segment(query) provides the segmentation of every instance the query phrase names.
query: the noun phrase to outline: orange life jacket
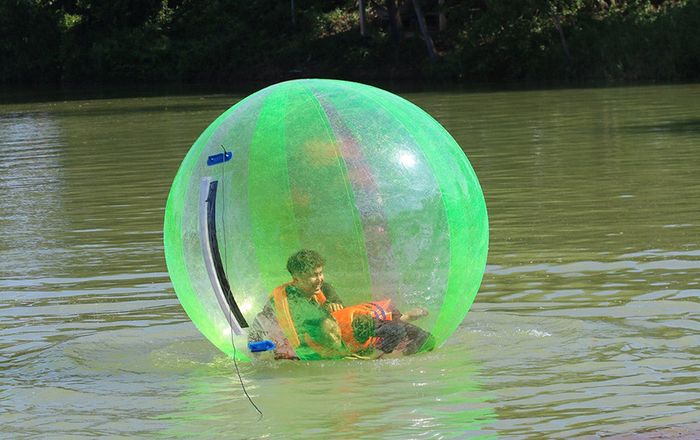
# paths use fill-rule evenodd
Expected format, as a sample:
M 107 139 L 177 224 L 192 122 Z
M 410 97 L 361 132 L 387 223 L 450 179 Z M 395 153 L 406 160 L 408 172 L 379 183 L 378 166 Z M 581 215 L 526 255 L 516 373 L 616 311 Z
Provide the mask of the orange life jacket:
M 288 282 L 274 289 L 272 295 L 274 299 L 276 316 L 278 323 L 289 341 L 295 349 L 301 345 L 301 343 L 293 321 L 291 316 L 286 288 L 294 282 Z M 326 300 L 325 294 L 321 291 L 310 297 L 321 306 L 325 304 Z
M 368 302 L 346 307 L 331 313 L 341 329 L 341 335 L 344 343 L 352 352 L 361 351 L 376 346 L 380 339 L 375 336 L 369 337 L 365 342 L 358 342 L 354 335 L 352 324 L 354 317 L 360 315 L 370 315 L 377 319 L 385 321 L 391 321 L 393 317 L 390 306 L 392 300 L 388 299 L 387 300 Z

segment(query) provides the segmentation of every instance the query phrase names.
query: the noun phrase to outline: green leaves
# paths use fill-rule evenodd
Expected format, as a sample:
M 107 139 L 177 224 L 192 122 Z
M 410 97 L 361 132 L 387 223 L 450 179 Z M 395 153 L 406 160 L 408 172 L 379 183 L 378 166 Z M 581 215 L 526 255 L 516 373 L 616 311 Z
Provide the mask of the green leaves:
M 700 0 L 461 0 L 419 0 L 437 56 L 431 64 L 412 0 L 366 1 L 366 36 L 361 38 L 357 0 L 294 0 L 294 23 L 291 2 L 262 0 L 31 0 L 0 0 L 0 81 L 99 80 L 113 81 L 178 80 L 229 81 L 233 78 L 277 80 L 295 76 L 311 76 L 440 78 L 487 81 L 560 79 L 697 79 L 700 75 L 700 39 L 696 30 L 700 14 Z M 399 12 L 400 31 L 392 38 L 388 9 Z M 438 29 L 439 13 L 444 26 Z

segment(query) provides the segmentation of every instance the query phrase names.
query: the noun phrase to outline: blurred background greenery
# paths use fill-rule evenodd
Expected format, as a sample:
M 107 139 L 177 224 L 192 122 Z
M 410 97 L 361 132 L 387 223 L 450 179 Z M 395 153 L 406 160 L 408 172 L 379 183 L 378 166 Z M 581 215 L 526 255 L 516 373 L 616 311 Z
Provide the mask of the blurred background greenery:
M 297 77 L 330 76 L 361 80 L 392 79 L 419 79 L 452 81 L 607 80 L 698 80 L 700 73 L 700 0 L 109 0 L 0 0 L 0 83 L 141 82 L 166 81 L 227 83 L 239 80 L 277 80 Z

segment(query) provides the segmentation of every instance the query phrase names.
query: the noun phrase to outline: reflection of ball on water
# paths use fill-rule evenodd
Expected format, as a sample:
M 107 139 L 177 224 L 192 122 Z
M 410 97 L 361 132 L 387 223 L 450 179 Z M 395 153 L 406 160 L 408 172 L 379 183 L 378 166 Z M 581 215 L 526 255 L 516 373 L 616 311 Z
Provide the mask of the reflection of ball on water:
M 245 331 L 266 302 L 272 289 L 290 279 L 284 268 L 288 257 L 301 248 L 315 249 L 326 259 L 325 274 L 346 305 L 389 298 L 401 310 L 421 306 L 430 313 L 415 323 L 434 335 L 438 346 L 457 328 L 475 298 L 485 266 L 488 241 L 488 226 L 484 199 L 477 177 L 459 146 L 441 125 L 415 105 L 386 91 L 356 83 L 328 80 L 296 80 L 268 87 L 239 102 L 214 121 L 201 135 L 182 162 L 171 189 L 165 214 L 165 251 L 169 272 L 180 302 L 199 330 L 220 350 L 233 355 L 231 328 L 238 336 L 234 337 L 237 358 L 247 359 Z

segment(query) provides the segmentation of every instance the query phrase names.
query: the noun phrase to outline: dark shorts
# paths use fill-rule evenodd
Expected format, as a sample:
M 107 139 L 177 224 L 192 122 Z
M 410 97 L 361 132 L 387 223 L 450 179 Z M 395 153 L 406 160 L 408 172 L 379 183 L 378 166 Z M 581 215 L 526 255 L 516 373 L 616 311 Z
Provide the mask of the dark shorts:
M 397 320 L 385 321 L 377 320 L 375 334 L 380 340 L 377 348 L 386 353 L 391 353 L 398 348 L 403 350 L 403 354 L 413 354 L 424 348 L 424 350 L 431 350 L 434 345 L 434 338 L 430 333 L 412 324 Z

